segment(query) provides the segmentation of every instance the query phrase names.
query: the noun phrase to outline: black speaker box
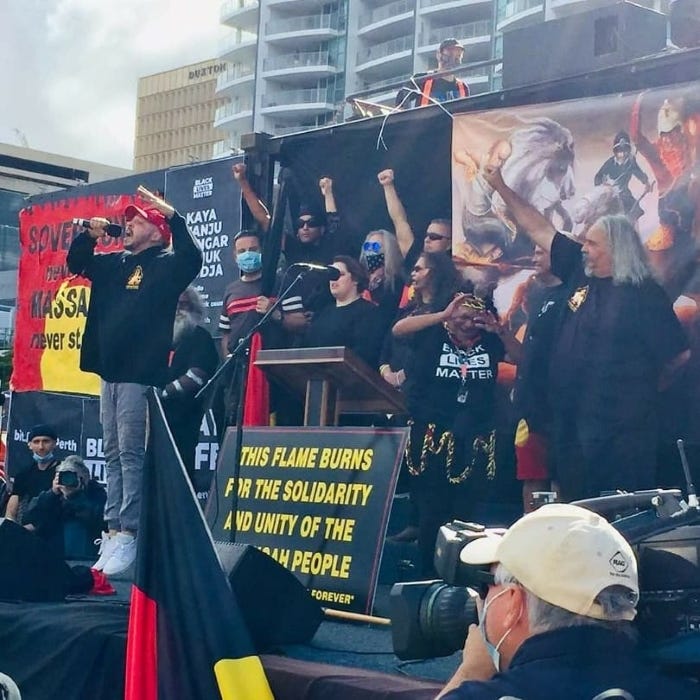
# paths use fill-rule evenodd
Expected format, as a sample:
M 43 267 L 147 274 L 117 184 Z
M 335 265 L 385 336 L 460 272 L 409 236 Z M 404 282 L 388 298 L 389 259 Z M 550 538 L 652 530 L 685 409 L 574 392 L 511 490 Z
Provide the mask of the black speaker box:
M 257 651 L 266 651 L 280 645 L 306 642 L 312 638 L 323 618 L 321 607 L 294 575 L 269 556 L 252 546 L 243 544 L 216 542 L 216 548 Z
M 33 602 L 50 602 L 63 600 L 70 591 L 71 572 L 65 561 L 54 553 L 44 541 L 15 522 L 5 519 L 0 519 L 0 600 L 19 600 Z
M 573 14 L 562 18 L 505 31 L 503 39 L 503 88 L 523 86 L 583 74 L 621 64 L 661 51 L 666 46 L 667 20 L 665 15 L 631 3 L 621 2 L 610 6 Z

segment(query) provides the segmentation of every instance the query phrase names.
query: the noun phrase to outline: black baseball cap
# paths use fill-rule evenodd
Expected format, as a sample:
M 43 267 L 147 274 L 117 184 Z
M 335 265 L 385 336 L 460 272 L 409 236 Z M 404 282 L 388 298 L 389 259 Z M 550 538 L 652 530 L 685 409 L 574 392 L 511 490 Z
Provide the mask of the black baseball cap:
M 457 47 L 464 51 L 463 47 L 460 43 L 456 38 L 447 38 L 440 42 L 439 49 L 437 50 L 441 51 L 446 48 L 453 47 Z

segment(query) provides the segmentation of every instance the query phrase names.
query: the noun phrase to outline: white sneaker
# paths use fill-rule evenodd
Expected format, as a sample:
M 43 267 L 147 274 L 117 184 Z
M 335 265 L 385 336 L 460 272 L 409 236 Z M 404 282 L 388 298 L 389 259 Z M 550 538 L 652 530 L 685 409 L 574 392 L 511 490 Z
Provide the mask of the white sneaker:
M 99 557 L 96 563 L 91 568 L 100 571 L 102 571 L 107 562 L 112 555 L 117 544 L 116 535 L 110 535 L 109 532 L 102 532 L 102 538 L 95 540 L 95 544 L 99 544 L 100 546 L 98 553 Z
M 103 569 L 103 573 L 107 576 L 113 576 L 124 572 L 134 563 L 137 551 L 137 542 L 135 537 L 122 533 L 118 533 L 114 539 L 116 540 L 116 545 L 109 559 Z

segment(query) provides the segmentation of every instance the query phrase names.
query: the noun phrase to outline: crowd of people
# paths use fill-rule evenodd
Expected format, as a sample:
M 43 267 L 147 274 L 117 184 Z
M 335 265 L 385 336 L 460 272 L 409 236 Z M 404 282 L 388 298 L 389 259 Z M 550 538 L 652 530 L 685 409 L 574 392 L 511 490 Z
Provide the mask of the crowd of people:
M 533 491 L 554 489 L 566 501 L 596 496 L 605 491 L 654 488 L 657 432 L 657 395 L 689 359 L 688 342 L 664 292 L 653 279 L 633 223 L 623 216 L 607 216 L 594 223 L 578 241 L 557 232 L 548 219 L 506 186 L 496 164 L 484 167 L 484 182 L 501 196 L 516 227 L 531 239 L 533 273 L 501 318 L 488 288 L 477 288 L 456 269 L 451 255 L 452 221 L 438 211 L 421 235 L 413 229 L 389 168 L 376 174 L 393 230 L 377 228 L 356 239 L 345 232 L 331 177 L 320 178 L 317 192 L 308 192 L 284 236 L 275 284 L 264 281 L 263 251 L 272 218 L 247 179 L 246 165 L 238 162 L 231 171 L 257 226 L 232 238 L 239 276 L 225 290 L 219 323 L 220 349 L 201 325 L 205 307 L 191 284 L 201 265 L 201 254 L 180 215 L 158 195 L 144 194 L 147 205 L 127 207 L 123 253 L 94 254 L 101 227 L 88 228 L 74 239 L 68 254 L 68 269 L 92 280 L 92 293 L 81 356 L 81 368 L 101 376 L 101 412 L 107 468 L 106 523 L 96 568 L 109 575 L 124 571 L 134 561 L 147 423 L 146 388 L 157 386 L 175 442 L 190 476 L 194 476 L 194 454 L 204 407 L 195 397 L 225 357 L 231 354 L 288 286 L 300 262 L 313 269 L 281 301 L 267 323 L 251 339 L 244 405 L 239 407 L 240 371 L 222 375 L 224 425 L 234 425 L 240 411 L 244 424 L 269 425 L 302 424 L 299 399 L 269 382 L 253 361 L 259 348 L 345 346 L 377 373 L 377 379 L 404 393 L 407 414 L 403 423 L 411 428 L 403 466 L 414 512 L 406 532 L 395 537 L 418 540 L 421 574 L 430 575 L 437 528 L 452 518 L 469 519 L 498 472 L 522 482 L 523 511 L 531 510 Z M 26 518 L 27 497 L 45 491 L 66 495 L 53 478 L 59 463 L 52 459 L 53 430 L 45 429 L 29 438 L 36 465 L 18 476 L 7 509 L 8 517 L 36 528 L 42 517 Z M 507 422 L 498 419 L 499 370 L 506 362 L 518 368 Z M 516 339 L 510 317 L 524 309 L 529 322 L 524 337 Z M 498 442 L 514 443 L 516 470 L 498 455 Z M 388 416 L 376 416 L 374 424 L 386 424 Z

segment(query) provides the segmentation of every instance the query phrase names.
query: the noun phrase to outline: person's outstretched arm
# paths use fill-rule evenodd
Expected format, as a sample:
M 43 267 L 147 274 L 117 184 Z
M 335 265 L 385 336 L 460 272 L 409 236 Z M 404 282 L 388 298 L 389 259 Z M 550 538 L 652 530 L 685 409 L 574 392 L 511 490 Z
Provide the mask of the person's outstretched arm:
M 246 169 L 246 163 L 237 163 L 232 166 L 232 172 L 234 179 L 239 185 L 244 199 L 254 219 L 257 223 L 262 231 L 267 232 L 269 228 L 271 217 L 267 208 L 259 198 L 247 178 Z
M 378 173 L 377 177 L 379 182 L 383 189 L 388 212 L 394 227 L 401 254 L 405 258 L 414 242 L 415 238 L 407 217 L 405 209 L 401 201 L 395 188 L 394 179 L 394 171 L 389 168 Z

